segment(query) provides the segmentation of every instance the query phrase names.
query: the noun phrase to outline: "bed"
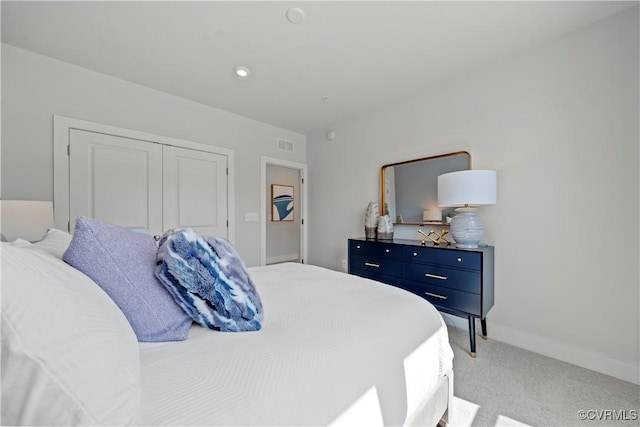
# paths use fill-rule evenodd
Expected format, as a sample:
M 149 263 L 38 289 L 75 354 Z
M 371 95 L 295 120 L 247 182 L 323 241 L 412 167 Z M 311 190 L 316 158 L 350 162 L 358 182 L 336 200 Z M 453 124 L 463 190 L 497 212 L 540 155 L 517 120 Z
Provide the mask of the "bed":
M 290 263 L 248 269 L 264 305 L 265 321 L 260 331 L 234 333 L 214 331 L 194 324 L 183 342 L 138 342 L 122 312 L 104 292 L 87 277 L 60 259 L 70 238 L 57 231 L 34 245 L 24 241 L 2 244 L 2 424 L 59 425 L 369 425 L 435 425 L 446 420 L 453 391 L 452 353 L 443 319 L 429 302 L 405 291 L 378 282 L 314 266 Z

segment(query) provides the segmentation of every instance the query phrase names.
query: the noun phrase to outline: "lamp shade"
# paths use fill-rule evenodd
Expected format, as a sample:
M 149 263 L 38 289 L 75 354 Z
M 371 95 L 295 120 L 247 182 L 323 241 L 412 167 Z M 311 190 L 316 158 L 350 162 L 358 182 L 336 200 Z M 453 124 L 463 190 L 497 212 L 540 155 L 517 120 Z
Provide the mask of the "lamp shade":
M 30 241 L 37 241 L 42 239 L 48 228 L 53 227 L 54 223 L 53 212 L 53 203 L 48 201 L 0 200 L 0 231 L 2 234 L 3 240 L 10 241 L 20 238 Z
M 443 207 L 478 206 L 496 204 L 496 172 L 491 170 L 464 170 L 444 174 L 439 176 L 437 180 L 438 193 L 438 206 Z
M 428 222 L 441 222 L 442 220 L 442 211 L 438 210 L 424 210 L 423 213 L 423 221 Z

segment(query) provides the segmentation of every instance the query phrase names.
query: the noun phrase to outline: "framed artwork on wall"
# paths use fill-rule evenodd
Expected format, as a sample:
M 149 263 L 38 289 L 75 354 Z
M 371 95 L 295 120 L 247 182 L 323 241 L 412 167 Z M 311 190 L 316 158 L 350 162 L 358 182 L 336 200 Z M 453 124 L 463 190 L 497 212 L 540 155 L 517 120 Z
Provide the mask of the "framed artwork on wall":
M 271 184 L 272 208 L 272 221 L 294 221 L 294 187 L 289 185 Z

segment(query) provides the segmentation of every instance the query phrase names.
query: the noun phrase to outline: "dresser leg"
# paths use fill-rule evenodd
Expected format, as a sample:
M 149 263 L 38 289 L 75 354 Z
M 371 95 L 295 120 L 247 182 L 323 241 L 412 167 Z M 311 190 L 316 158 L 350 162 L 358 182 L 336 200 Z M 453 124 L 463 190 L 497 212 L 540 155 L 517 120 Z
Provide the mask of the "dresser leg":
M 468 316 L 469 329 L 470 345 L 470 356 L 473 358 L 477 357 L 476 356 L 476 340 L 475 333 L 476 335 L 475 324 L 475 318 L 472 316 Z
M 482 338 L 485 340 L 487 340 L 488 336 L 487 331 L 486 318 L 482 318 L 481 320 Z

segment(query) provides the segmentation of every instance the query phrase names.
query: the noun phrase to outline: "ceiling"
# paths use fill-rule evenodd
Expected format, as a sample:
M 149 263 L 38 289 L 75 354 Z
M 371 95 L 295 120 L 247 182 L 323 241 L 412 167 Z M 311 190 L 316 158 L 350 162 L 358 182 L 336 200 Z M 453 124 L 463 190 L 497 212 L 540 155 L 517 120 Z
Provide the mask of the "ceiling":
M 61 2 L 1 1 L 2 42 L 221 109 L 302 133 L 329 128 L 331 124 L 370 109 L 375 109 L 425 92 L 447 79 L 525 50 L 632 6 L 639 2 L 591 1 L 408 1 L 305 1 L 289 2 L 267 1 L 184 1 L 104 2 L 82 1 Z M 293 24 L 286 19 L 286 11 L 293 7 L 302 8 L 306 18 L 303 23 Z M 252 71 L 248 78 L 241 79 L 232 74 L 235 65 L 244 65 Z

